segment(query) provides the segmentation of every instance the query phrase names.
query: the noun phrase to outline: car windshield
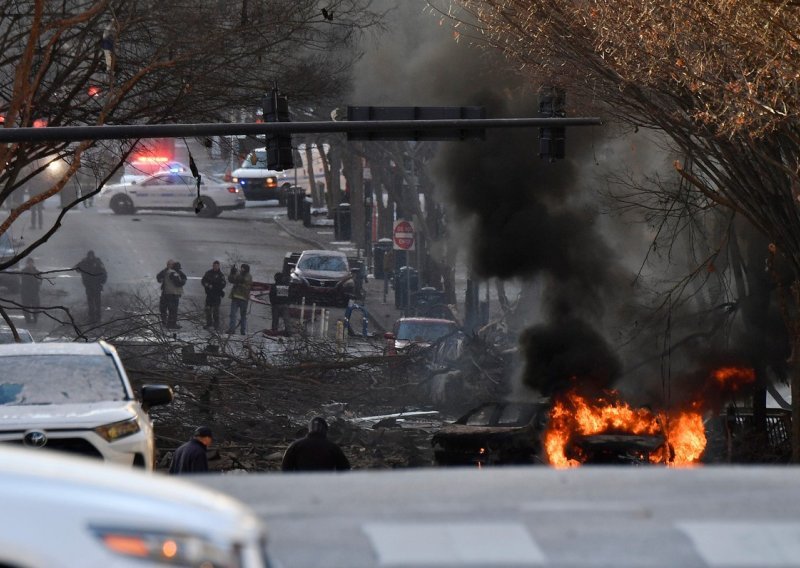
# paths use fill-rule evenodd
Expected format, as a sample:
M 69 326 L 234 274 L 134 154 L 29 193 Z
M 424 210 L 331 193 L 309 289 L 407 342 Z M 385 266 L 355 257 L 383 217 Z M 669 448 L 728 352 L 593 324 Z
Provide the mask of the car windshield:
M 15 343 L 14 337 L 10 329 L 0 329 L 0 344 L 6 344 Z M 21 330 L 17 330 L 22 343 L 29 343 L 33 342 L 32 338 L 30 334 L 27 330 Z
M 0 405 L 11 406 L 85 403 L 127 400 L 127 395 L 120 376 L 112 358 L 104 355 L 33 355 L 2 357 L 2 366 L 3 371 L 0 386 Z
M 492 417 L 494 414 L 496 407 L 495 405 L 487 405 L 475 410 L 466 417 L 463 421 L 466 425 L 475 426 L 486 426 L 490 425 Z
M 268 169 L 267 162 L 267 154 L 265 150 L 256 150 L 247 156 L 243 161 L 241 167 L 245 169 Z M 254 154 L 256 157 L 256 161 L 254 164 L 251 159 Z
M 535 410 L 534 406 L 522 404 L 509 404 L 504 406 L 497 420 L 497 426 L 523 426 L 529 422 Z
M 437 340 L 449 334 L 454 331 L 454 326 L 452 323 L 440 322 L 422 322 L 404 321 L 399 324 L 395 338 L 402 340 L 432 342 Z
M 345 272 L 349 269 L 346 260 L 342 257 L 337 256 L 315 255 L 309 255 L 301 258 L 298 263 L 298 267 L 302 269 L 318 271 Z

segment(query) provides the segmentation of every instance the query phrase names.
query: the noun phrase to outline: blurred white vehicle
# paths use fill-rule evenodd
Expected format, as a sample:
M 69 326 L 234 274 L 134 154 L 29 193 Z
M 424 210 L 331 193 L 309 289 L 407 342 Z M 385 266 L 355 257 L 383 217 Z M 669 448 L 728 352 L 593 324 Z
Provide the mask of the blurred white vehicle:
M 203 568 L 265 568 L 270 566 L 266 550 L 266 531 L 259 519 L 242 504 L 227 496 L 182 480 L 153 473 L 138 472 L 119 467 L 98 465 L 86 459 L 34 451 L 0 447 L 0 500 L 3 504 L 3 520 L 0 535 L 0 566 L 7 568 L 128 568 L 175 566 Z
M 10 328 L 2 327 L 0 330 L 0 344 L 11 344 L 16 343 L 14 336 Z M 21 343 L 33 343 L 34 341 L 32 336 L 29 330 L 21 328 L 16 328 L 17 333 L 20 337 Z
M 145 159 L 126 163 L 119 183 L 126 184 L 136 183 L 141 181 L 151 175 L 160 172 L 185 173 L 191 171 L 188 167 L 179 162 L 156 159 Z
M 133 183 L 112 184 L 105 186 L 95 198 L 95 204 L 102 208 L 110 208 L 115 214 L 133 214 L 138 209 L 163 210 L 194 210 L 197 197 L 196 179 L 189 173 L 167 172 L 160 172 Z M 207 217 L 215 217 L 225 210 L 239 209 L 245 207 L 245 195 L 237 184 L 201 174 L 200 199 L 203 205 L 200 214 Z
M 0 345 L 0 445 L 15 445 L 28 447 L 42 452 L 53 450 L 78 454 L 109 462 L 152 470 L 154 466 L 155 443 L 151 419 L 145 410 L 152 406 L 172 401 L 172 389 L 165 385 L 144 385 L 141 390 L 141 404 L 136 398 L 122 364 L 114 348 L 106 343 L 54 343 L 20 343 Z

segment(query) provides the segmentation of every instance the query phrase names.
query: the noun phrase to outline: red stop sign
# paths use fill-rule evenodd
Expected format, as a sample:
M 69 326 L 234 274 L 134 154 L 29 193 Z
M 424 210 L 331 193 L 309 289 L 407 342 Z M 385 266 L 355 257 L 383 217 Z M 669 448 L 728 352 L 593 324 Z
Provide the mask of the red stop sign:
M 415 238 L 415 233 L 413 225 L 411 222 L 403 220 L 399 220 L 395 222 L 393 233 L 393 241 L 396 249 L 403 250 L 414 250 Z

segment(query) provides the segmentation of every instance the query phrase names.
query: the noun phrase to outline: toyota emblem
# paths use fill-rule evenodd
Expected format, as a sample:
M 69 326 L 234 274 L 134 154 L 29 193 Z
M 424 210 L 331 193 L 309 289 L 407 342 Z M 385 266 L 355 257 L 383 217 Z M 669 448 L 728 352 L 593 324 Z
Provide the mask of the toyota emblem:
M 23 442 L 25 446 L 35 448 L 40 448 L 45 446 L 48 440 L 46 435 L 43 431 L 33 430 L 25 433 L 23 438 Z

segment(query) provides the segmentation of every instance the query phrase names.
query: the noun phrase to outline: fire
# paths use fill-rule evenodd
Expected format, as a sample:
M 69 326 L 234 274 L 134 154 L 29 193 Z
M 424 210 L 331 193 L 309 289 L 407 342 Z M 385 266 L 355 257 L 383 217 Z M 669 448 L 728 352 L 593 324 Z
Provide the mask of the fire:
M 753 383 L 756 378 L 754 369 L 745 367 L 722 367 L 712 371 L 712 376 L 720 386 L 735 390 L 742 384 L 746 384 Z
M 574 447 L 574 442 L 582 437 L 604 434 L 652 436 L 663 439 L 664 443 L 647 456 L 650 462 L 674 466 L 683 466 L 697 463 L 703 455 L 707 442 L 702 414 L 710 408 L 699 393 L 691 403 L 680 409 L 654 411 L 646 408 L 633 408 L 621 399 L 616 391 L 610 391 L 604 396 L 592 400 L 573 390 L 555 400 L 550 412 L 549 423 L 544 436 L 544 448 L 550 463 L 556 468 L 575 467 L 581 464 L 580 451 Z M 715 369 L 710 374 L 705 387 L 714 390 L 737 391 L 741 386 L 755 382 L 756 377 L 754 368 L 727 366 Z M 697 393 L 704 392 L 699 387 Z
M 570 444 L 576 437 L 603 434 L 626 434 L 663 437 L 665 441 L 663 448 L 648 457 L 652 463 L 663 463 L 673 465 L 687 465 L 698 461 L 705 449 L 706 441 L 702 416 L 693 410 L 672 413 L 654 412 L 645 408 L 634 408 L 619 399 L 616 392 L 608 392 L 608 397 L 592 401 L 573 391 L 555 402 L 550 414 L 550 422 L 544 438 L 545 449 L 550 463 L 556 467 L 575 467 L 581 464 L 579 460 L 568 456 Z

